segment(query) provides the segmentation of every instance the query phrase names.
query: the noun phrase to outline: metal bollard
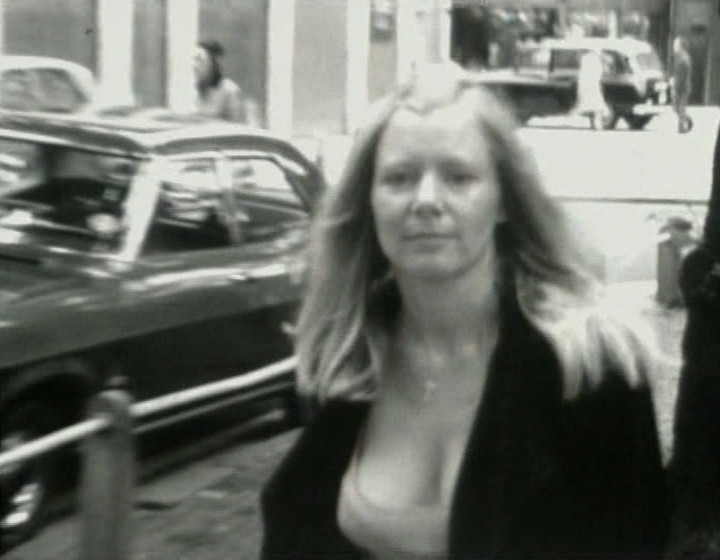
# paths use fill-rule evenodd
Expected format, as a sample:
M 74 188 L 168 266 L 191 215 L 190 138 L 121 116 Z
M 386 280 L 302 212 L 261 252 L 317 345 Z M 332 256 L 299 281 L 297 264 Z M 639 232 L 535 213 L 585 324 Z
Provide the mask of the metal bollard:
M 127 393 L 115 389 L 98 394 L 90 403 L 89 415 L 110 418 L 110 427 L 91 436 L 85 441 L 81 493 L 82 520 L 81 527 L 81 560 L 128 560 L 130 556 L 131 522 L 135 473 L 135 463 L 130 407 L 131 399 Z
M 692 225 L 690 221 L 680 217 L 671 217 L 661 229 L 661 233 L 666 233 L 666 238 L 658 244 L 657 265 L 657 289 L 656 300 L 662 305 L 669 308 L 684 306 L 683 296 L 679 284 L 680 270 L 683 258 L 696 243 L 691 233 Z

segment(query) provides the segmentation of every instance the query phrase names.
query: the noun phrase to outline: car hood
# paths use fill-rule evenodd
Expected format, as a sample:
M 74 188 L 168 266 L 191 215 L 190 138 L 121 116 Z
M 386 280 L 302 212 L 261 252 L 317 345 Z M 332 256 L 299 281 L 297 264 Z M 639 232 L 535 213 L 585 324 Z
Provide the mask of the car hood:
M 14 304 L 32 299 L 54 294 L 58 297 L 66 296 L 87 284 L 91 277 L 108 274 L 104 267 L 83 256 L 63 255 L 38 247 L 0 244 L 0 305 Z

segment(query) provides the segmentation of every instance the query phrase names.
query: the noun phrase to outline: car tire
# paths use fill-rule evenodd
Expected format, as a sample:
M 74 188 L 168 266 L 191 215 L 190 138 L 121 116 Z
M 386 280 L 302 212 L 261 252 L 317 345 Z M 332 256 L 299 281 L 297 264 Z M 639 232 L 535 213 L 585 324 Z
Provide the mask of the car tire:
M 626 122 L 631 130 L 643 130 L 648 123 L 652 120 L 652 116 L 644 115 L 626 115 L 623 117 Z
M 614 110 L 610 109 L 608 113 L 604 114 L 602 118 L 602 129 L 607 130 L 614 130 L 618 122 L 619 118 L 617 114 Z
M 3 468 L 0 472 L 0 550 L 5 550 L 29 539 L 44 522 L 54 487 L 55 474 L 54 467 L 57 461 L 57 453 L 50 452 L 20 463 Z M 57 417 L 51 407 L 38 399 L 19 403 L 11 407 L 0 419 L 0 444 L 3 452 L 38 438 L 52 431 L 58 427 Z

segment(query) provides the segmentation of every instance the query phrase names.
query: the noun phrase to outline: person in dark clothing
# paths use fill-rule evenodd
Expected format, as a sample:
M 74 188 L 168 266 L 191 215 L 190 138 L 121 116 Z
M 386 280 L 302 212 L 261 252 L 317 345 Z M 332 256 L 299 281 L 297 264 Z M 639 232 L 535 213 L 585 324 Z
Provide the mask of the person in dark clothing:
M 453 59 L 465 68 L 488 68 L 490 52 L 489 47 L 491 33 L 490 18 L 488 9 L 481 6 L 459 5 L 453 7 L 451 12 L 452 22 L 452 31 Z
M 689 132 L 693 126 L 692 118 L 687 114 L 687 106 L 692 86 L 692 62 L 683 38 L 677 36 L 673 43 L 673 59 L 671 77 L 673 103 L 673 107 L 678 117 L 678 131 L 681 133 Z
M 600 287 L 586 249 L 578 247 L 561 209 L 544 191 L 530 155 L 517 138 L 511 111 L 481 87 L 476 74 L 443 65 L 419 71 L 410 82 L 379 104 L 357 135 L 340 185 L 328 192 L 316 218 L 307 288 L 297 327 L 298 378 L 301 391 L 317 399 L 319 410 L 263 490 L 261 501 L 265 530 L 261 556 L 266 559 L 355 558 L 516 558 L 660 558 L 667 527 L 663 471 L 648 376 L 652 364 L 642 340 L 598 304 Z
M 197 114 L 218 119 L 257 125 L 248 109 L 249 105 L 249 100 L 241 88 L 233 81 L 224 75 L 221 60 L 225 53 L 224 47 L 217 40 L 208 40 L 199 42 L 194 55 L 193 66 L 196 83 L 195 109 Z
M 683 359 L 674 426 L 674 450 L 669 469 L 673 492 L 673 533 L 671 550 L 673 558 L 720 559 L 720 130 L 719 126 L 715 149 L 710 202 L 702 240 L 698 247 L 686 257 L 683 263 L 680 283 L 687 308 L 687 319 L 683 340 Z

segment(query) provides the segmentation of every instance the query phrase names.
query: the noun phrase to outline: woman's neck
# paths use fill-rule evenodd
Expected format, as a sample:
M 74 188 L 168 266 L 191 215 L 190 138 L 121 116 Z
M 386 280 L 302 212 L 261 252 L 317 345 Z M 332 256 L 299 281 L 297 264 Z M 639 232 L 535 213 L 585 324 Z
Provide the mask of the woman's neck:
M 453 351 L 481 340 L 498 328 L 498 299 L 494 284 L 495 272 L 488 271 L 484 274 L 467 274 L 451 280 L 435 281 L 424 279 L 397 277 L 402 303 L 402 309 L 399 319 L 399 327 L 426 345 L 438 350 Z

